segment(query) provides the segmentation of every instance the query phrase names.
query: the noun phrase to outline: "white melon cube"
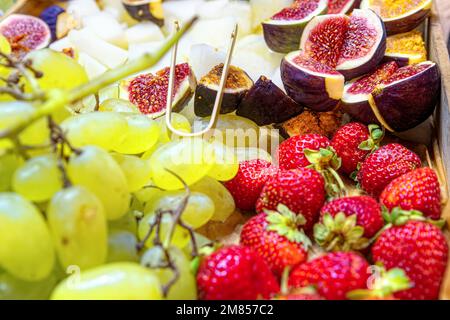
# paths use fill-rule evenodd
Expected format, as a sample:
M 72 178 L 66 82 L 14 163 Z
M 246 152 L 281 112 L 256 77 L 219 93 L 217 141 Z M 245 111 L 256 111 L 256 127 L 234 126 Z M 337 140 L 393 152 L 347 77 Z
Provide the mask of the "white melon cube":
M 159 41 L 164 40 L 164 36 L 160 28 L 155 24 L 151 22 L 143 22 L 135 25 L 131 27 L 126 30 L 126 36 L 129 44 L 135 44 L 148 42 Z
M 68 2 L 67 10 L 66 11 L 72 15 L 77 19 L 81 19 L 87 16 L 99 13 L 101 11 L 100 10 L 95 0 L 72 0 Z
M 61 52 L 62 51 L 65 49 L 69 48 L 73 48 L 74 45 L 71 42 L 68 37 L 64 37 L 50 44 L 50 49 Z
M 88 75 L 89 79 L 92 79 L 102 74 L 108 70 L 108 68 L 95 59 L 83 52 L 80 52 L 78 57 L 78 61 L 85 69 Z
M 100 12 L 100 13 L 84 17 L 82 21 L 84 27 L 89 29 L 99 37 L 104 40 L 110 43 L 123 48 L 127 48 L 128 44 L 126 34 L 122 26 L 114 17 L 109 14 L 105 12 Z
M 221 63 L 225 62 L 226 55 L 225 52 L 218 49 L 205 44 L 196 44 L 191 47 L 189 58 L 189 63 L 191 66 L 195 75 L 199 79 L 205 75 L 215 66 Z

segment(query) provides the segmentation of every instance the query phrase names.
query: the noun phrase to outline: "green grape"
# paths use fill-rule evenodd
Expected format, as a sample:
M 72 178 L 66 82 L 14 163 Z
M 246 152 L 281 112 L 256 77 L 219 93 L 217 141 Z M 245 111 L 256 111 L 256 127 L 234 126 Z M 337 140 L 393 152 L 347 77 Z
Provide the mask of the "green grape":
M 147 151 L 142 154 L 141 158 L 145 160 L 146 160 L 150 159 L 154 152 L 164 145 L 166 143 L 158 142 L 152 146 L 153 147 L 147 150 Z
M 211 219 L 214 221 L 218 221 L 223 222 L 227 220 L 229 216 L 233 214 L 235 210 L 235 203 L 233 198 L 229 191 L 222 184 L 216 180 L 210 177 L 206 177 L 191 186 L 190 187 L 191 191 L 196 192 L 200 192 L 205 194 L 214 202 L 215 208 L 214 214 Z
M 144 152 L 153 147 L 156 143 L 160 134 L 160 128 L 157 122 L 149 118 L 145 115 L 140 114 L 132 115 L 126 115 L 126 119 L 128 123 L 128 129 L 126 130 L 125 139 L 115 146 L 114 150 L 121 153 L 130 154 L 139 154 Z
M 109 221 L 108 223 L 109 229 L 113 229 L 117 230 L 128 231 L 134 234 L 137 234 L 138 222 L 137 224 L 136 214 L 135 216 L 136 212 L 137 211 L 131 210 L 124 215 L 120 218 L 116 220 Z
M 100 103 L 98 111 L 116 112 L 129 113 L 140 113 L 139 108 L 127 100 L 114 98 L 109 98 Z
M 191 227 L 195 229 L 199 228 L 207 223 L 213 215 L 215 210 L 214 202 L 206 195 L 198 192 L 192 192 L 188 200 L 186 207 L 181 216 L 182 221 L 189 225 Z M 157 209 L 166 210 L 174 210 L 179 208 L 186 194 L 184 191 L 176 191 L 172 192 L 167 192 L 159 199 L 153 202 L 149 202 L 145 208 L 145 213 L 155 212 Z
M 11 53 L 11 46 L 7 38 L 2 35 L 0 35 L 0 52 L 1 52 L 8 55 Z
M 163 243 L 167 242 L 172 244 L 181 248 L 187 245 L 190 240 L 189 233 L 185 228 L 183 228 L 177 224 L 174 229 L 173 235 L 171 240 L 168 239 L 170 230 L 171 230 L 174 223 L 173 217 L 169 214 L 163 214 L 162 217 L 160 227 L 160 238 Z M 138 236 L 141 241 L 143 241 L 149 231 L 151 224 L 155 222 L 156 216 L 152 213 L 144 216 L 139 223 L 138 228 Z M 155 236 L 155 231 L 154 229 L 145 244 L 148 248 L 153 246 L 153 240 Z
M 214 246 L 214 242 L 209 239 L 203 235 L 196 232 L 194 232 L 195 244 L 196 242 L 197 249 L 200 249 L 207 246 Z M 185 254 L 185 255 L 190 256 L 192 255 L 193 249 L 192 245 L 192 241 L 182 249 Z
M 121 168 L 125 175 L 127 180 L 128 186 L 130 192 L 134 192 L 139 190 L 146 185 L 147 185 L 151 178 L 151 170 L 149 160 L 144 160 L 139 157 L 131 155 L 116 154 L 112 154 L 113 158 L 114 158 Z
M 58 167 L 58 158 L 53 154 L 49 154 L 31 158 L 15 171 L 12 182 L 12 187 L 14 191 L 20 194 L 29 200 L 36 202 L 42 202 L 48 200 L 59 190 L 63 187 L 62 175 Z
M 0 266 L 12 275 L 23 280 L 30 281 L 36 281 L 44 279 L 49 275 L 53 268 L 55 260 L 55 255 L 50 232 L 42 215 L 33 204 L 21 196 L 13 193 L 0 193 Z
M 106 216 L 102 205 L 95 195 L 83 187 L 79 186 L 73 186 L 57 192 L 50 202 L 47 211 L 47 216 L 49 225 L 55 245 L 59 260 L 64 269 L 72 265 L 76 265 L 82 269 L 90 268 L 101 264 L 106 261 L 107 253 L 107 227 Z
M 0 102 L 0 131 L 7 130 L 13 126 L 23 122 L 29 119 L 33 116 L 36 111 L 32 104 L 24 102 L 15 101 L 13 102 Z
M 14 173 L 19 166 L 23 163 L 23 159 L 15 153 L 8 152 L 4 154 L 0 155 L 0 192 L 9 191 L 11 187 L 12 179 Z
M 36 80 L 43 90 L 56 89 L 71 89 L 87 82 L 88 78 L 86 71 L 76 60 L 71 58 L 65 54 L 60 52 L 54 51 L 50 49 L 43 49 L 30 52 L 26 57 L 27 59 L 31 59 L 35 69 L 42 72 L 44 76 Z M 28 92 L 30 89 L 28 83 L 25 88 Z
M 25 128 L 19 135 L 19 140 L 23 145 L 30 146 L 43 146 L 48 145 L 49 147 L 50 141 L 50 131 L 48 127 L 48 122 L 46 117 L 37 120 L 30 125 Z M 50 147 L 46 148 L 41 148 L 34 150 L 33 149 L 27 150 L 27 153 L 31 155 L 37 155 L 51 151 Z
M 211 145 L 213 146 L 216 160 L 213 166 L 208 175 L 220 181 L 228 181 L 234 178 L 237 173 L 239 169 L 239 163 L 233 149 L 228 147 L 220 142 L 213 142 Z
M 171 123 L 174 128 L 180 131 L 190 133 L 192 129 L 189 120 L 184 116 L 178 113 L 172 113 L 171 116 Z M 173 138 L 173 134 L 172 133 L 169 129 L 166 124 L 166 119 L 164 116 L 157 119 L 160 125 L 161 129 L 161 133 L 159 139 L 159 141 L 164 143 L 168 142 Z
M 272 157 L 268 152 L 263 149 L 259 148 L 251 148 L 239 147 L 235 149 L 236 157 L 237 155 L 238 162 L 240 162 L 248 160 L 260 159 L 265 160 L 269 162 L 272 162 Z
M 130 195 L 128 188 L 126 177 L 120 167 L 111 155 L 102 149 L 94 146 L 81 147 L 81 155 L 73 154 L 69 160 L 67 167 L 68 176 L 74 184 L 83 186 L 96 195 L 102 203 L 109 220 L 117 219 L 124 215 L 128 210 L 130 203 Z
M 142 203 L 151 203 L 158 200 L 161 197 L 167 192 L 157 187 L 151 187 L 154 185 L 152 181 L 149 181 L 148 186 L 134 193 L 134 195 L 139 202 Z
M 187 185 L 191 185 L 208 174 L 214 163 L 214 151 L 210 144 L 199 138 L 184 138 L 166 144 L 154 152 L 150 160 L 152 171 L 153 180 L 156 186 L 168 190 L 174 190 L 181 189 L 183 185 L 178 178 L 166 170 L 167 169 L 177 174 Z
M 107 262 L 123 262 L 127 261 L 134 262 L 138 262 L 139 258 L 136 247 L 137 243 L 137 239 L 134 233 L 122 230 L 111 230 L 108 236 L 108 253 Z
M 65 120 L 61 123 L 61 128 L 67 133 L 67 137 L 71 144 L 77 147 L 88 145 L 95 145 L 103 148 L 107 150 L 111 150 L 124 141 L 128 126 L 127 121 L 123 115 L 115 112 L 93 112 L 76 115 Z
M 196 280 L 190 269 L 190 261 L 183 252 L 178 247 L 171 246 L 168 251 L 171 259 L 175 265 L 179 272 L 179 277 L 169 290 L 166 298 L 170 300 L 195 300 L 197 296 Z M 151 269 L 157 276 L 162 284 L 167 284 L 174 277 L 174 271 L 168 268 L 158 268 L 158 266 L 165 265 L 167 261 L 166 257 L 161 247 L 154 247 L 147 250 L 143 255 L 141 259 L 141 265 Z
M 162 299 L 161 285 L 157 277 L 154 272 L 141 266 L 137 263 L 129 262 L 118 262 L 101 266 L 76 274 L 72 275 L 60 283 L 52 292 L 51 299 L 56 300 L 157 300 Z

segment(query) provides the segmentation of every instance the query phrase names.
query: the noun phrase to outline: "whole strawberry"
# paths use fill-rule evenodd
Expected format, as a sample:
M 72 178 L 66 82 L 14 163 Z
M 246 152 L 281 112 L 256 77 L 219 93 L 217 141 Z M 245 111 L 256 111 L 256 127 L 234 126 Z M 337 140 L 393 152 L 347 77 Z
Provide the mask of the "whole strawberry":
M 309 166 L 311 163 L 307 158 L 304 152 L 305 149 L 317 151 L 322 148 L 325 149 L 330 145 L 330 141 L 327 137 L 317 134 L 306 134 L 304 135 L 294 136 L 282 142 L 279 147 L 277 152 L 279 164 L 280 169 L 294 169 Z
M 325 200 L 324 179 L 317 171 L 307 168 L 300 168 L 293 170 L 281 170 L 267 181 L 256 204 L 256 209 L 258 213 L 262 213 L 266 209 L 272 210 L 276 209 L 279 204 L 283 204 L 296 214 L 300 213 L 305 217 L 306 221 L 303 228 L 306 232 L 311 229 L 313 225 L 317 220 L 320 208 L 323 206 Z
M 269 162 L 261 159 L 255 159 L 253 160 L 244 161 L 240 163 L 238 172 L 233 179 L 224 183 L 225 186 L 232 195 L 236 203 L 236 207 L 242 210 L 250 211 L 255 209 L 255 204 L 267 180 L 276 172 L 276 168 Z
M 314 236 L 317 243 L 328 251 L 337 251 L 360 250 L 366 248 L 369 244 L 368 238 L 373 237 L 384 225 L 384 221 L 380 205 L 372 197 L 366 196 L 352 196 L 350 197 L 344 197 L 332 200 L 323 206 L 320 212 L 320 222 L 314 226 Z
M 392 143 L 383 146 L 367 157 L 365 161 L 361 165 L 360 171 L 358 173 L 357 178 L 362 189 L 365 190 L 368 194 L 378 198 L 384 188 L 394 179 L 421 166 L 421 159 L 413 152 L 401 145 L 396 143 Z
M 432 219 L 439 219 L 441 215 L 441 192 L 438 178 L 434 170 L 427 168 L 420 168 L 403 175 L 392 181 L 382 192 L 380 198 L 380 203 L 386 207 L 390 211 L 395 207 L 399 207 L 405 210 L 417 210 L 423 213 L 423 215 Z
M 383 137 L 383 131 L 376 125 L 369 125 L 369 127 L 357 122 L 352 122 L 343 126 L 336 132 L 331 141 L 331 145 L 337 154 L 341 159 L 341 163 L 340 172 L 349 175 L 357 170 L 359 164 L 365 159 L 368 154 L 377 148 L 380 141 Z
M 301 214 L 297 215 L 282 204 L 278 204 L 277 211 L 265 210 L 266 211 L 253 217 L 244 224 L 240 237 L 240 243 L 251 248 L 266 260 L 273 273 L 280 277 L 286 267 L 293 267 L 303 262 L 307 259 L 308 249 L 311 245 L 311 242 L 300 227 L 307 222 Z
M 197 283 L 200 300 L 254 300 L 260 298 L 268 299 L 280 290 L 277 280 L 270 270 L 263 258 L 247 247 L 241 246 L 232 246 L 222 248 L 208 256 L 201 262 L 197 275 Z
M 438 299 L 440 287 L 446 267 L 448 250 L 446 240 L 440 229 L 428 222 L 411 220 L 402 225 L 395 225 L 383 231 L 376 241 L 372 248 L 372 256 L 374 261 L 381 264 L 388 269 L 396 267 L 403 269 L 406 273 L 412 283 L 412 288 L 395 294 L 395 298 L 411 300 Z
M 363 289 L 367 287 L 367 282 L 369 275 L 369 263 L 361 256 L 352 252 L 333 252 L 319 257 L 296 267 L 291 273 L 289 277 L 289 286 L 296 287 L 315 286 L 319 294 L 328 300 L 341 300 L 345 299 L 348 292 L 358 289 Z

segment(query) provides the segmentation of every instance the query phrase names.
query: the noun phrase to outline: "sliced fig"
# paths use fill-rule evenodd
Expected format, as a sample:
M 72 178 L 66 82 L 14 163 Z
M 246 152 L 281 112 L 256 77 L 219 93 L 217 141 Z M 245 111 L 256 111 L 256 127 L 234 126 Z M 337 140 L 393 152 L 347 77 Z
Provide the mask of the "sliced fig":
M 365 9 L 370 9 L 376 12 L 382 19 L 385 24 L 387 31 L 389 35 L 407 32 L 413 30 L 422 23 L 431 12 L 432 0 L 397 0 L 393 1 L 379 0 L 362 0 L 360 8 Z
M 155 74 L 143 74 L 121 84 L 122 91 L 126 93 L 120 97 L 127 98 L 132 103 L 138 107 L 141 113 L 156 117 L 165 113 L 167 103 L 168 83 L 170 69 L 166 68 L 159 71 Z M 194 93 L 196 84 L 196 79 L 188 63 L 186 63 L 176 65 L 175 72 L 175 78 L 172 107 L 175 112 L 182 110 Z
M 327 65 L 316 61 L 305 54 L 301 51 L 296 51 L 287 55 L 281 62 L 281 77 L 287 93 L 297 103 L 302 104 L 315 111 L 328 111 L 334 109 L 339 102 L 342 96 L 345 81 L 343 75 Z
M 122 0 L 123 5 L 131 17 L 139 21 L 150 21 L 161 27 L 164 25 L 164 20 L 162 4 L 162 0 Z
M 264 22 L 262 24 L 265 40 L 268 47 L 275 52 L 286 53 L 296 50 L 298 50 L 302 33 L 304 28 L 309 21 L 315 16 L 323 14 L 327 8 L 327 0 L 297 0 L 289 7 L 283 9 Z
M 341 103 L 342 109 L 356 120 L 366 124 L 375 123 L 379 123 L 369 104 L 369 97 L 375 88 L 386 79 L 393 75 L 399 68 L 396 62 L 388 62 L 378 67 L 373 73 L 353 80 L 347 83 L 344 88 L 344 92 Z
M 213 68 L 210 72 L 201 78 L 195 91 L 194 110 L 195 114 L 200 117 L 206 117 L 211 115 L 216 98 L 222 74 L 224 64 L 219 64 Z M 220 113 L 223 114 L 229 113 L 235 111 L 245 95 L 253 85 L 253 82 L 246 72 L 239 68 L 234 66 L 230 66 L 228 76 L 225 87 Z
M 327 13 L 330 14 L 342 14 L 350 13 L 354 8 L 358 8 L 360 4 L 361 0 L 329 0 L 328 3 L 328 8 Z
M 60 6 L 56 5 L 52 5 L 43 10 L 39 17 L 48 25 L 51 31 L 52 41 L 65 37 L 69 32 L 71 30 L 79 27 L 79 22 L 70 14 L 66 10 Z
M 383 61 L 396 61 L 399 66 L 404 66 L 410 64 L 414 64 L 426 61 L 427 59 L 427 53 L 422 35 L 420 31 L 414 30 L 409 32 L 395 35 L 389 36 L 386 43 L 387 44 L 385 56 Z
M 30 51 L 46 47 L 50 43 L 51 37 L 51 32 L 47 24 L 39 18 L 33 16 L 20 14 L 13 14 L 8 16 L 0 22 L 0 33 L 5 36 L 11 45 L 13 54 L 20 58 L 26 55 Z
M 302 112 L 304 108 L 288 96 L 277 86 L 270 80 L 263 76 L 262 75 L 248 92 L 238 107 L 236 114 L 254 121 L 256 123 L 261 126 L 282 122 Z

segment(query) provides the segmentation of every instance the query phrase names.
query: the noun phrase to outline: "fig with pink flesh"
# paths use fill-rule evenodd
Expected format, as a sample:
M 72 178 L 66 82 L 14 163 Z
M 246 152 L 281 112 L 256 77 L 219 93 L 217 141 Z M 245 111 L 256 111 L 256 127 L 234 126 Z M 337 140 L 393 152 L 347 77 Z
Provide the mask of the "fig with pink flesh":
M 5 36 L 11 45 L 13 54 L 19 58 L 23 57 L 30 51 L 47 47 L 51 39 L 51 32 L 47 24 L 42 20 L 34 16 L 19 14 L 13 14 L 8 16 L 0 22 L 0 33 Z
M 170 69 L 166 68 L 159 71 L 155 74 L 143 74 L 123 83 L 121 86 L 130 102 L 137 106 L 142 114 L 147 114 L 152 117 L 156 117 L 165 113 L 167 102 L 168 86 Z M 179 112 L 188 102 L 195 91 L 196 81 L 195 77 L 188 63 L 186 63 L 176 65 L 172 109 Z
M 349 13 L 354 9 L 359 7 L 361 0 L 329 0 L 328 3 L 328 8 L 327 13 L 330 14 L 344 14 Z
M 275 52 L 286 53 L 296 50 L 298 50 L 302 33 L 306 25 L 313 17 L 324 13 L 327 8 L 327 0 L 296 0 L 291 6 L 282 10 L 267 20 L 262 23 L 265 41 L 268 47 Z
M 303 111 L 303 106 L 299 105 L 270 80 L 263 76 L 262 75 L 248 92 L 238 107 L 236 114 L 240 116 L 245 117 L 253 121 L 260 126 L 283 122 L 300 113 Z

